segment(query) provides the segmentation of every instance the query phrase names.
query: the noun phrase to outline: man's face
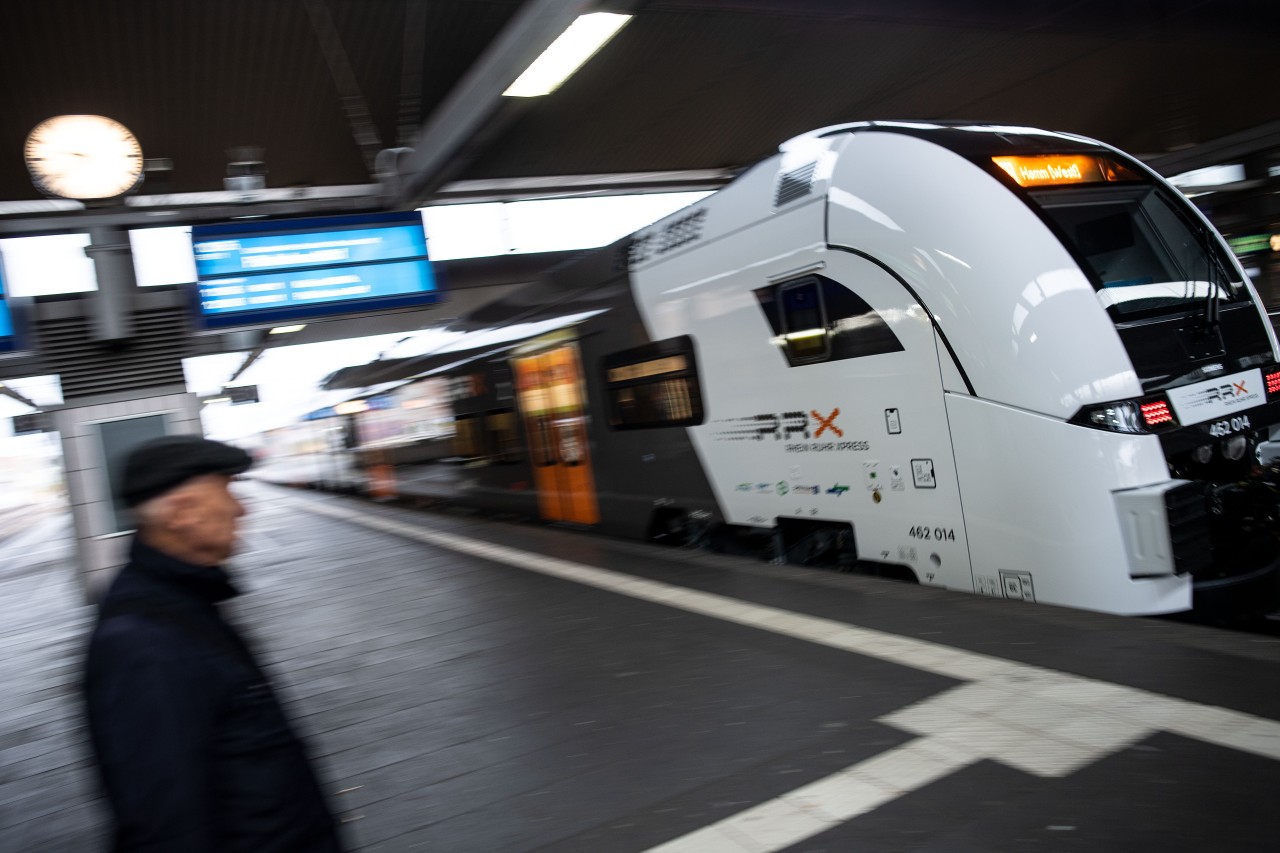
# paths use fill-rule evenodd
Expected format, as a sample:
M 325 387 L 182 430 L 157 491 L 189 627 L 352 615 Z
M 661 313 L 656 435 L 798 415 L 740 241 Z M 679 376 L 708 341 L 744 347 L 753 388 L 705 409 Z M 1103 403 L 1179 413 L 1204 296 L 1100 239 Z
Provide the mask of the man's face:
M 243 506 L 230 490 L 231 478 L 224 475 L 209 475 L 193 479 L 181 488 L 181 511 L 178 517 L 181 535 L 194 563 L 206 565 L 216 565 L 227 559 L 235 551 L 237 520 L 246 513 Z

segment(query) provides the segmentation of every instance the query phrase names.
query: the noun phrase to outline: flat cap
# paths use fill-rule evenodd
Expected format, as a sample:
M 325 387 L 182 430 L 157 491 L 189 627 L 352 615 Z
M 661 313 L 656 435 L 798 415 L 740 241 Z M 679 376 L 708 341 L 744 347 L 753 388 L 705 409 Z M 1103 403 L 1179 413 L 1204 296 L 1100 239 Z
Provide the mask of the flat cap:
M 127 506 L 132 507 L 158 496 L 196 477 L 212 474 L 235 475 L 248 470 L 254 464 L 251 455 L 239 448 L 195 435 L 171 435 L 147 441 L 132 450 L 126 459 L 118 493 Z

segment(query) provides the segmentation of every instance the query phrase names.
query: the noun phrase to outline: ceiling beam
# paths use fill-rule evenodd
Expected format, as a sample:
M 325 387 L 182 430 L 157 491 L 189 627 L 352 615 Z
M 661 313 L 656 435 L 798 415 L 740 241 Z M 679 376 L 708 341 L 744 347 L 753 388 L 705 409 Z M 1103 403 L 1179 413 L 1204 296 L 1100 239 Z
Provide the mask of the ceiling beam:
M 1143 158 L 1147 165 L 1162 175 L 1168 177 L 1201 168 L 1238 161 L 1252 155 L 1280 148 L 1280 121 L 1273 121 L 1185 149 L 1165 154 Z
M 237 369 L 232 373 L 227 381 L 227 384 L 234 382 L 253 364 L 262 356 L 266 349 L 266 343 L 258 345 L 255 349 L 248 353 Z
M 34 202 L 0 203 L 0 236 L 22 236 L 88 228 L 96 226 L 147 227 L 215 222 L 247 217 L 290 216 L 372 212 L 384 209 L 379 184 L 363 184 L 347 186 L 256 190 L 248 192 L 227 191 L 127 197 L 123 203 L 108 207 L 87 207 L 74 201 L 75 208 L 65 205 L 40 205 Z
M 445 204 L 461 201 L 514 201 L 534 198 L 538 199 L 633 194 L 716 190 L 730 183 L 741 171 L 737 169 L 704 169 L 598 174 L 561 175 L 452 181 L 439 187 L 432 201 Z
M 502 113 L 510 114 L 519 107 L 509 101 L 531 99 L 504 99 L 502 94 L 522 71 L 580 15 L 592 10 L 598 4 L 592 0 L 527 0 L 502 31 L 421 126 L 410 150 L 401 158 L 390 181 L 391 206 L 400 209 L 411 209 L 419 206 L 451 176 L 458 158 L 469 145 L 483 142 L 485 135 L 482 131 Z
M 422 95 L 425 71 L 424 64 L 425 48 L 429 34 L 427 0 L 404 0 L 405 10 L 404 37 L 402 51 L 402 67 L 397 119 L 397 146 L 408 146 L 412 144 L 414 136 L 422 119 Z
M 0 394 L 28 406 L 36 411 L 40 411 L 40 406 L 17 391 L 0 382 Z
M 353 138 L 360 150 L 368 176 L 374 174 L 376 156 L 382 145 L 378 132 L 373 123 L 367 103 L 362 93 L 326 0 L 304 0 L 304 7 L 311 21 L 312 27 L 323 56 L 328 66 L 335 89 L 348 121 Z

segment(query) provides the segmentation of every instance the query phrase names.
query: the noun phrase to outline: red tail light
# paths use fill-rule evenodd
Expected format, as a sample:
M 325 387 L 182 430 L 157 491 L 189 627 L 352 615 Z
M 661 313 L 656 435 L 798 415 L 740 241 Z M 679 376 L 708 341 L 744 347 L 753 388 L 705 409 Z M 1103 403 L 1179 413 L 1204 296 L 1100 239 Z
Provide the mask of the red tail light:
M 1174 418 L 1168 402 L 1164 400 L 1155 400 L 1140 404 L 1140 409 L 1143 420 L 1147 426 L 1152 427 L 1172 422 Z
M 1274 371 L 1269 373 L 1265 374 L 1265 383 L 1267 395 L 1271 395 L 1280 393 L 1280 371 Z

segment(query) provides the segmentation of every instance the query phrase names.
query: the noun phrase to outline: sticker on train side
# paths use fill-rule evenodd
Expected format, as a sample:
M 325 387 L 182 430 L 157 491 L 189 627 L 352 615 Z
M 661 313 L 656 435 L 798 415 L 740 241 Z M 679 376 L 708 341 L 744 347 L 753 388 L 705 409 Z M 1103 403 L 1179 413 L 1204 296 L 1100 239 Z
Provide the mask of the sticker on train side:
M 627 269 L 685 246 L 702 238 L 708 210 L 703 208 L 680 217 L 658 228 L 636 234 L 633 238 L 623 243 L 621 247 L 621 256 L 616 266 Z
M 842 411 L 837 407 L 824 414 L 820 409 L 800 410 L 777 413 L 764 413 L 718 420 L 712 436 L 715 441 L 762 441 L 769 439 L 785 442 L 783 449 L 788 453 L 833 452 L 865 452 L 871 449 L 870 441 L 862 439 L 845 439 L 845 431 L 836 423 Z M 821 437 L 829 440 L 818 441 Z

